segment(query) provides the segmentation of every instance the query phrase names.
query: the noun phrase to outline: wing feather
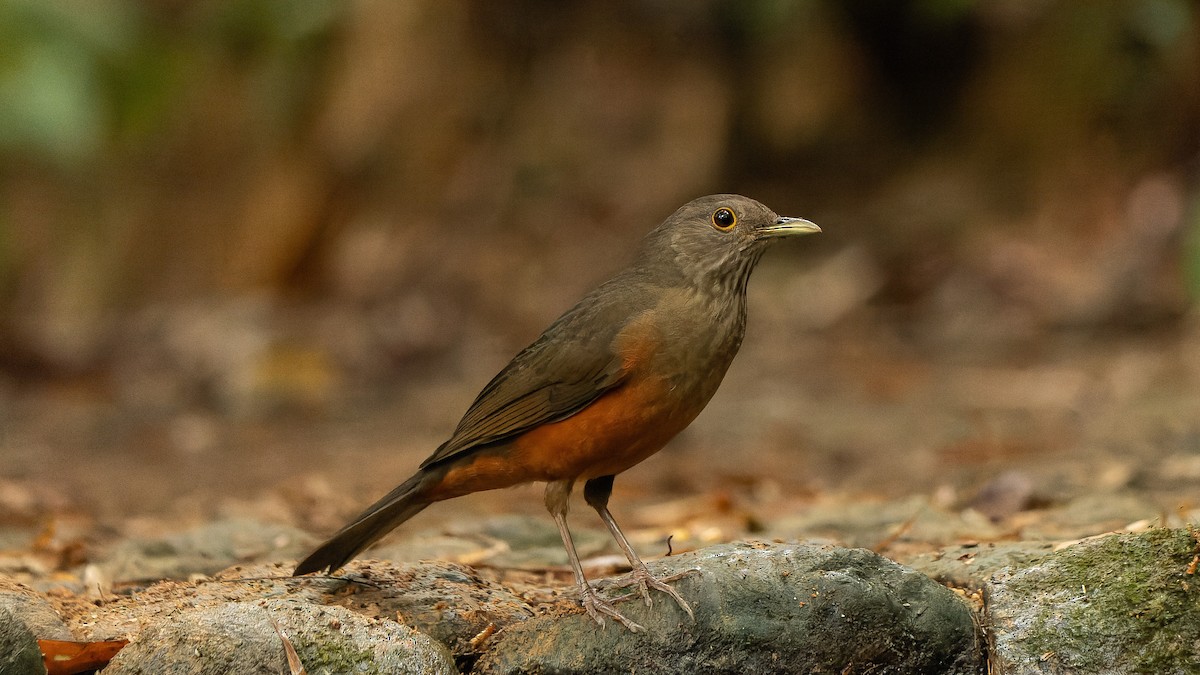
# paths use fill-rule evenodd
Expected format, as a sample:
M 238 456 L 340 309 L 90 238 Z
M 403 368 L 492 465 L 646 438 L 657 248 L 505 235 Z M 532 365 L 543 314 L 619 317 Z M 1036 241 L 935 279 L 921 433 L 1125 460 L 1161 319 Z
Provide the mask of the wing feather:
M 604 312 L 594 306 L 585 317 L 578 306 L 554 323 L 539 339 L 517 355 L 480 393 L 465 414 L 450 438 L 421 464 L 425 467 L 457 457 L 478 448 L 509 439 L 539 425 L 566 419 L 621 383 L 625 374 L 625 365 L 613 342 L 628 316 L 603 316 Z M 585 324 L 603 326 L 589 331 L 582 329 Z M 579 321 L 588 317 L 608 319 L 601 321 Z

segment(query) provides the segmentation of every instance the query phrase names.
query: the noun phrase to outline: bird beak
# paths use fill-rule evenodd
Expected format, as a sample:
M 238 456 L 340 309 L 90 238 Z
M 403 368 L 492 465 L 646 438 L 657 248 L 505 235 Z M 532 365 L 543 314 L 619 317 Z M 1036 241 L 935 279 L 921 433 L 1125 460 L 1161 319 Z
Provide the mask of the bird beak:
M 758 229 L 756 234 L 760 238 L 770 238 L 796 236 L 822 232 L 821 228 L 815 224 L 805 219 L 788 217 L 779 217 L 774 223 Z

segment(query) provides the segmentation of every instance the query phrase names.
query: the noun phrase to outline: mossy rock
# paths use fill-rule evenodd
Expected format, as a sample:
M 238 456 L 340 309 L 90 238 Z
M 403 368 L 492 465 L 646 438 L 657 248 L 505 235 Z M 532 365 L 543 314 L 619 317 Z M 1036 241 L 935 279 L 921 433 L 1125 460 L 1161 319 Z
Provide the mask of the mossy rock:
M 954 593 L 925 576 L 865 550 L 801 544 L 738 543 L 716 546 L 648 563 L 659 577 L 697 570 L 672 584 L 691 605 L 695 619 L 689 618 L 671 599 L 657 592 L 652 608 L 636 600 L 618 604 L 624 615 L 647 628 L 635 634 L 609 620 L 602 628 L 584 613 L 539 617 L 510 625 L 498 635 L 492 649 L 476 664 L 475 674 L 557 673 L 579 675 L 629 672 L 684 675 L 699 673 L 908 673 L 966 675 L 982 672 L 982 650 L 972 612 Z
M 322 607 L 284 600 L 272 600 L 259 603 L 230 603 L 216 607 L 186 610 L 152 624 L 116 655 L 103 672 L 114 675 L 220 675 L 235 673 L 274 675 L 288 670 L 282 633 L 288 637 L 306 671 L 312 675 L 345 673 L 376 674 L 450 675 L 456 671 L 451 657 L 441 645 L 415 630 L 392 621 L 368 619 L 342 607 Z
M 1181 529 L 1156 529 L 1136 534 L 1122 534 L 1086 541 L 1058 552 L 1023 570 L 998 574 L 987 587 L 987 617 L 992 637 L 993 665 L 999 673 L 1130 673 L 1163 674 L 1200 672 L 1200 575 L 1192 563 L 1200 549 L 1200 533 Z

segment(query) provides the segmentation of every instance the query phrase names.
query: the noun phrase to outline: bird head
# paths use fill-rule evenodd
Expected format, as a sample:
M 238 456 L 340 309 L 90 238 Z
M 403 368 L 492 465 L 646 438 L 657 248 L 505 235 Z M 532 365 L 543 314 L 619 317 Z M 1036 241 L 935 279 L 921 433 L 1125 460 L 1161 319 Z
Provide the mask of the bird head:
M 690 282 L 703 286 L 732 284 L 736 289 L 744 291 L 748 276 L 766 248 L 772 243 L 782 238 L 820 232 L 819 227 L 806 219 L 780 216 L 756 200 L 734 194 L 720 194 L 698 198 L 681 207 L 646 237 L 641 253 L 642 259 L 673 266 Z

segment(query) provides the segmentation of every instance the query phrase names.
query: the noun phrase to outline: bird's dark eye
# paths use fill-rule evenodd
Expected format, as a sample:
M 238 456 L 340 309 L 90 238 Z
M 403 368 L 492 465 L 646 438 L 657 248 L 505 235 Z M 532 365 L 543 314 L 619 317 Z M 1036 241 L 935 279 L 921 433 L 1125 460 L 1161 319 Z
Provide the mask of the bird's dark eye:
M 737 219 L 736 215 L 729 208 L 720 208 L 713 213 L 711 219 L 713 224 L 718 230 L 727 231 L 731 229 L 736 225 Z

